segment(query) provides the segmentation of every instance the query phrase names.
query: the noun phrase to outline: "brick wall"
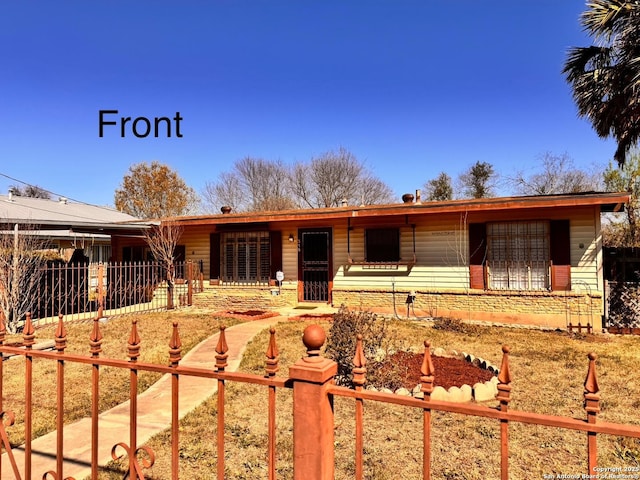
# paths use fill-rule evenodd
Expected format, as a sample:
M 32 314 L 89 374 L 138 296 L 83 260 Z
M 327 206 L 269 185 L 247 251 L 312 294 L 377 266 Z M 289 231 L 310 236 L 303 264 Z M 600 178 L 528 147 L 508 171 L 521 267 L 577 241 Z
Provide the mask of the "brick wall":
M 413 308 L 409 312 L 410 316 L 449 316 L 466 320 L 475 320 L 502 323 L 533 325 L 555 328 L 565 328 L 569 322 L 576 324 L 580 322 L 584 325 L 589 321 L 598 332 L 601 327 L 602 297 L 599 293 L 588 295 L 583 293 L 557 292 L 478 291 L 480 290 L 431 292 L 418 290 Z M 343 304 L 355 308 L 364 308 L 379 312 L 394 312 L 394 292 L 390 290 L 373 290 L 356 292 L 349 290 L 333 289 L 333 305 L 338 306 Z M 395 292 L 395 312 L 403 318 L 407 315 L 406 301 L 408 292 Z
M 194 295 L 193 303 L 197 306 L 218 310 L 233 311 L 260 310 L 270 310 L 295 305 L 297 301 L 297 294 L 295 290 L 282 288 L 263 286 L 205 286 L 204 291 Z
M 570 292 L 536 292 L 461 290 L 441 291 L 437 292 L 415 290 L 416 296 L 413 308 L 409 310 L 409 317 L 424 317 L 447 316 L 462 319 L 511 324 L 534 325 L 551 328 L 566 328 L 569 322 L 574 324 L 590 322 L 596 331 L 600 331 L 603 300 L 599 293 L 588 295 Z M 296 288 L 281 288 L 279 296 L 273 294 L 278 287 L 256 286 L 223 286 L 211 285 L 205 287 L 205 291 L 194 295 L 194 305 L 228 311 L 259 310 L 273 310 L 298 305 Z M 332 303 L 334 307 L 345 305 L 351 308 L 390 314 L 395 312 L 401 317 L 407 317 L 406 299 L 409 292 L 383 289 L 372 289 L 364 291 L 334 288 L 332 294 Z

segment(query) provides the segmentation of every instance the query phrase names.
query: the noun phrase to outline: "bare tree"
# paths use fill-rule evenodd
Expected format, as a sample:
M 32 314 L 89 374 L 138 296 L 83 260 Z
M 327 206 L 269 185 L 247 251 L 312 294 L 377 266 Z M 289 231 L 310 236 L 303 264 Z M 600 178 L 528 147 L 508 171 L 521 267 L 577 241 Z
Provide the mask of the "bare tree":
M 371 175 L 362 177 L 358 185 L 358 188 L 360 192 L 361 204 L 365 205 L 384 204 L 394 203 L 395 199 L 395 195 L 389 186 L 380 179 Z
M 477 161 L 466 171 L 459 176 L 460 188 L 465 198 L 485 198 L 495 196 L 495 191 L 497 179 L 497 175 L 493 167 L 490 163 Z
M 149 230 L 145 231 L 145 238 L 154 258 L 163 264 L 166 269 L 166 276 L 168 292 L 168 300 L 169 298 L 168 308 L 173 308 L 173 288 L 175 276 L 175 250 L 183 232 L 183 227 L 175 222 L 164 222 L 159 225 L 155 225 Z
M 542 170 L 527 176 L 523 171 L 517 172 L 514 177 L 508 180 L 513 185 L 517 193 L 525 195 L 543 195 L 569 193 L 575 193 L 600 190 L 601 184 L 601 172 L 589 172 L 575 167 L 572 158 L 566 153 L 555 155 L 547 151 L 540 157 Z
M 8 190 L 15 196 L 29 197 L 34 198 L 48 199 L 52 198 L 50 192 L 39 186 L 26 184 L 22 187 L 18 185 L 11 185 Z
M 451 200 L 453 197 L 453 189 L 450 176 L 444 172 L 441 172 L 436 178 L 429 180 L 425 183 L 424 187 L 428 200 L 437 201 Z
M 42 251 L 44 244 L 36 234 L 36 229 L 31 225 L 28 230 L 19 230 L 17 223 L 12 231 L 0 231 L 0 309 L 5 314 L 7 331 L 11 333 L 17 333 L 21 321 L 28 311 L 32 311 L 36 305 L 38 298 L 36 294 L 43 274 L 43 268 L 46 261 Z
M 296 205 L 290 194 L 289 185 L 289 171 L 282 161 L 269 161 L 261 158 L 245 157 L 235 162 L 231 172 L 223 172 L 216 183 L 208 182 L 205 186 L 204 197 L 209 211 L 215 211 L 224 205 L 231 206 L 234 211 L 251 211 L 280 210 L 294 208 Z
M 370 172 L 352 153 L 342 147 L 336 151 L 327 152 L 313 159 L 309 163 L 300 162 L 288 167 L 280 161 L 269 161 L 258 158 L 246 157 L 236 162 L 231 172 L 222 173 L 217 182 L 206 184 L 203 194 L 208 211 L 216 211 L 225 204 L 237 211 L 253 211 L 280 210 L 298 208 L 319 208 L 340 206 L 345 199 L 351 204 L 370 204 L 391 203 L 395 200 L 393 192 L 385 183 Z
M 205 210 L 211 212 L 219 211 L 220 207 L 227 206 L 231 207 L 233 211 L 242 211 L 246 201 L 246 197 L 243 193 L 240 179 L 236 172 L 221 172 L 218 182 L 206 182 L 202 194 L 204 206 Z
M 392 190 L 368 170 L 363 163 L 344 147 L 340 147 L 337 151 L 329 151 L 313 159 L 307 164 L 299 164 L 294 167 L 292 175 L 292 190 L 301 205 L 313 208 L 333 207 L 340 206 L 345 199 L 349 204 L 371 204 L 392 203 L 394 199 Z

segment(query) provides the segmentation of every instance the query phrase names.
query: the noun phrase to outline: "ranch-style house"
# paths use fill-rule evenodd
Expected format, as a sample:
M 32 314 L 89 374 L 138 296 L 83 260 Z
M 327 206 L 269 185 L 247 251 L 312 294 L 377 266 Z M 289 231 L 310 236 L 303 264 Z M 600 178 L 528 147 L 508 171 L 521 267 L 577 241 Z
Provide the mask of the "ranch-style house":
M 179 224 L 183 229 L 178 251 L 203 267 L 206 288 L 195 301 L 225 310 L 275 309 L 287 306 L 311 307 L 318 303 L 414 317 L 449 316 L 464 319 L 565 328 L 570 323 L 589 323 L 598 331 L 602 326 L 604 295 L 601 213 L 621 211 L 630 197 L 625 193 L 591 193 L 423 202 L 417 192 L 403 196 L 404 203 L 396 204 L 245 213 L 232 213 L 225 207 L 222 214 L 166 218 L 162 222 Z M 131 244 L 132 239 L 113 237 L 115 260 L 145 258 L 144 244 Z

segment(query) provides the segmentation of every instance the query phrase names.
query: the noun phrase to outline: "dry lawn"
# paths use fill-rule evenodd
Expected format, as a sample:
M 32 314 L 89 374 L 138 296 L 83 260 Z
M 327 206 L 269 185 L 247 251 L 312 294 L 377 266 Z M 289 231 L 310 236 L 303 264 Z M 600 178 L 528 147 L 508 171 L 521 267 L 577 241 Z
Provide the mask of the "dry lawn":
M 117 317 L 100 325 L 103 340 L 101 357 L 127 359 L 127 349 L 132 320 L 136 318 L 141 344 L 139 362 L 157 363 L 166 365 L 168 361 L 169 344 L 173 321 L 178 321 L 183 354 L 202 340 L 217 332 L 221 323 L 231 326 L 239 321 L 231 319 L 223 319 L 207 314 L 188 313 L 185 309 L 169 312 L 160 312 Z M 35 358 L 33 374 L 33 426 L 34 438 L 56 429 L 56 362 Z M 16 357 L 3 362 L 3 406 L 16 414 L 16 424 L 8 429 L 10 441 L 14 445 L 24 444 L 24 419 L 25 371 L 23 357 Z M 91 366 L 66 362 L 65 367 L 65 423 L 90 416 L 91 400 Z M 102 412 L 129 399 L 129 371 L 104 366 L 100 371 L 100 396 L 99 408 Z M 89 340 L 93 326 L 93 321 L 67 322 L 67 353 L 89 355 Z M 152 385 L 161 375 L 151 372 L 139 371 L 139 393 Z M 56 325 L 48 325 L 36 329 L 36 343 L 55 338 Z M 7 337 L 6 343 L 23 340 L 20 335 Z
M 583 418 L 583 384 L 587 369 L 587 354 L 592 351 L 598 354 L 597 370 L 602 399 L 600 420 L 640 425 L 640 383 L 636 374 L 640 359 L 640 337 L 569 335 L 565 333 L 479 327 L 464 333 L 433 329 L 431 323 L 391 321 L 390 338 L 398 348 L 419 350 L 426 338 L 436 347 L 469 352 L 500 365 L 502 344 L 511 346 L 512 409 Z M 365 478 L 375 480 L 420 479 L 422 458 L 422 411 L 367 401 L 365 407 Z M 499 433 L 497 421 L 451 414 L 433 413 L 432 466 L 433 479 L 474 479 L 499 478 Z M 266 388 L 228 382 L 225 415 L 226 479 L 252 479 L 267 478 L 266 447 L 267 441 Z M 213 318 L 210 314 L 179 311 L 116 318 L 101 326 L 104 339 L 102 356 L 126 359 L 127 343 L 132 318 L 137 318 L 141 342 L 141 361 L 167 364 L 172 321 L 179 320 L 184 353 L 219 328 L 220 323 L 233 324 L 234 320 Z M 543 474 L 586 474 L 586 434 L 511 423 L 510 428 L 510 477 L 514 479 L 542 478 Z M 180 479 L 215 479 L 216 463 L 216 397 L 208 400 L 181 422 Z M 55 429 L 55 362 L 35 360 L 34 389 L 34 428 L 36 436 Z M 354 400 L 335 397 L 336 479 L 354 478 Z M 67 363 L 65 379 L 66 422 L 89 415 L 90 401 L 89 367 Z M 13 444 L 23 443 L 24 361 L 4 361 L 4 407 L 16 410 L 18 424 L 9 429 Z M 278 391 L 278 479 L 292 479 L 291 390 Z M 598 436 L 600 466 L 620 467 L 640 465 L 640 444 L 635 440 Z M 287 322 L 277 325 L 281 376 L 287 376 L 289 366 L 305 354 L 300 335 L 309 322 Z M 128 372 L 102 368 L 100 410 L 104 410 L 129 398 Z M 170 478 L 169 434 L 165 432 L 149 442 L 158 459 L 145 478 L 160 480 Z M 266 330 L 248 346 L 240 370 L 262 375 L 268 338 Z M 69 352 L 88 354 L 91 322 L 67 324 Z M 102 479 L 122 479 L 122 467 L 114 463 L 100 475 Z M 158 379 L 156 374 L 140 372 L 140 391 Z M 37 340 L 54 338 L 54 325 L 36 330 Z
M 392 337 L 401 348 L 419 349 L 424 339 L 429 339 L 435 347 L 469 352 L 500 365 L 502 344 L 511 346 L 512 409 L 583 418 L 583 384 L 587 370 L 587 354 L 592 351 L 598 354 L 597 370 L 602 399 L 600 419 L 640 425 L 640 384 L 636 374 L 640 359 L 640 337 L 569 335 L 565 333 L 478 327 L 467 333 L 436 330 L 429 323 L 393 322 L 389 325 Z M 432 479 L 475 479 L 500 478 L 499 432 L 498 421 L 434 412 L 432 435 Z M 365 405 L 365 478 L 375 480 L 420 479 L 422 459 L 422 411 L 367 401 Z M 225 414 L 226 479 L 252 479 L 267 478 L 266 446 L 267 442 L 266 387 L 228 383 Z M 586 434 L 512 423 L 510 427 L 510 479 L 543 478 L 543 474 L 586 474 Z M 216 399 L 212 398 L 183 420 L 181 427 L 180 478 L 197 479 L 216 478 Z M 336 397 L 335 404 L 336 479 L 351 479 L 354 474 L 354 400 Z M 292 479 L 292 457 L 291 390 L 278 392 L 278 479 Z M 602 435 L 598 437 L 600 467 L 640 466 L 640 444 L 636 441 Z M 305 354 L 300 339 L 307 322 L 290 322 L 277 325 L 281 375 L 286 376 L 290 365 Z M 169 433 L 164 433 L 153 439 L 150 445 L 156 453 L 156 464 L 147 472 L 150 479 L 169 479 Z M 249 345 L 241 366 L 242 371 L 263 374 L 268 333 L 264 332 Z M 122 474 L 104 473 L 103 479 L 121 478 Z

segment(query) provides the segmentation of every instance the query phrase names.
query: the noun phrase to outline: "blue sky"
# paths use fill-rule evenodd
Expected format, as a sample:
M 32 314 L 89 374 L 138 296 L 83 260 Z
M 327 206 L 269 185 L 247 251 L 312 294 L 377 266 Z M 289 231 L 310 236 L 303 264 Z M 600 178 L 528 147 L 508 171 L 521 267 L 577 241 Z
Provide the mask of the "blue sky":
M 542 153 L 569 154 L 578 166 L 606 165 L 614 152 L 614 141 L 599 139 L 587 120 L 577 118 L 576 109 L 561 71 L 568 47 L 592 44 L 578 24 L 585 0 L 397 1 L 216 0 L 212 1 L 44 1 L 4 2 L 0 8 L 0 173 L 88 203 L 112 206 L 115 191 L 131 164 L 157 160 L 174 168 L 196 192 L 245 155 L 296 163 L 344 145 L 399 195 L 414 191 L 443 170 L 454 177 L 477 161 L 491 162 L 502 175 L 514 174 L 515 169 L 534 170 Z M 116 109 L 120 116 L 171 117 L 180 111 L 182 138 L 135 138 L 130 130 L 122 139 L 118 128 L 106 126 L 104 138 L 98 136 L 98 111 Z M 0 176 L 0 193 L 16 182 Z

